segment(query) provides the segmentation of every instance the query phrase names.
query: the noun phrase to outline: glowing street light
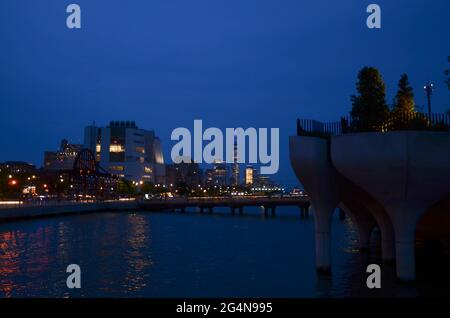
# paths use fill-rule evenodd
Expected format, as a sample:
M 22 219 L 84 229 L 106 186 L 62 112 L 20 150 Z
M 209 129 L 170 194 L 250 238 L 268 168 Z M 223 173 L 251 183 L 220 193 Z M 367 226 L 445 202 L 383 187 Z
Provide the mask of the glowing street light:
M 428 106 L 428 110 L 429 120 L 431 120 L 431 97 L 433 92 L 434 86 L 431 82 L 423 87 L 425 91 L 427 96 Z

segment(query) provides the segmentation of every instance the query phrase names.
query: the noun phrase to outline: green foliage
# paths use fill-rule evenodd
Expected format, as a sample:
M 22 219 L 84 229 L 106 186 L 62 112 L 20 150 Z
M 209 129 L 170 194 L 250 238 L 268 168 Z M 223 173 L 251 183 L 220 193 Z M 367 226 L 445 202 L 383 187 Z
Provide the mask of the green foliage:
M 188 185 L 184 182 L 178 182 L 176 185 L 176 193 L 181 196 L 187 195 L 190 194 L 190 189 Z
M 117 184 L 117 190 L 118 194 L 123 195 L 132 196 L 136 196 L 137 194 L 137 190 L 136 186 L 131 183 L 131 182 L 123 180 L 119 180 Z
M 398 83 L 398 90 L 396 95 L 394 101 L 393 109 L 390 115 L 389 130 L 409 130 L 413 128 L 416 130 L 420 128 L 426 128 L 427 124 L 426 118 L 417 115 L 415 108 L 414 95 L 412 87 L 410 85 L 409 80 L 407 74 L 403 74 L 400 79 Z
M 398 85 L 398 90 L 396 95 L 394 99 L 394 105 L 393 109 L 394 113 L 410 114 L 415 112 L 415 106 L 413 89 L 410 85 L 409 80 L 407 74 L 403 74 L 400 79 Z
M 389 113 L 389 109 L 386 103 L 386 99 L 385 84 L 380 73 L 376 68 L 370 67 L 365 67 L 358 73 L 358 81 L 356 85 L 358 95 L 351 95 L 352 107 L 351 113 L 352 119 L 352 130 L 363 131 L 383 131 L 386 120 Z

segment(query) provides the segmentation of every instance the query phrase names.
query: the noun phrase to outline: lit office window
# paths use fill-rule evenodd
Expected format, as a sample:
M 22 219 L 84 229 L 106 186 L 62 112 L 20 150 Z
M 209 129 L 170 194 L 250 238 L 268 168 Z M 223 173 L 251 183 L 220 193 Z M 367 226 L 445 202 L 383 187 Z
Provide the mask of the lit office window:
M 110 147 L 110 151 L 111 153 L 115 153 L 124 152 L 125 150 L 123 145 L 115 144 L 111 144 Z
M 144 167 L 145 174 L 146 173 L 152 173 L 152 168 L 148 167 Z

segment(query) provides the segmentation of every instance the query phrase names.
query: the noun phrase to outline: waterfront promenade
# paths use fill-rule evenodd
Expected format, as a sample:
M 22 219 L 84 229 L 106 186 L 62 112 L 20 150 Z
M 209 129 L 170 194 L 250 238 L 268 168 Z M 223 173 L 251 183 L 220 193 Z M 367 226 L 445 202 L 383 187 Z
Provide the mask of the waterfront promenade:
M 46 217 L 60 215 L 106 211 L 115 211 L 136 210 L 138 207 L 138 202 L 135 200 L 109 200 L 105 201 L 59 201 L 45 202 L 4 205 L 0 209 L 0 222 L 3 221 L 40 217 Z
M 201 213 L 206 212 L 212 214 L 215 207 L 225 207 L 229 208 L 231 214 L 236 214 L 243 215 L 245 207 L 256 206 L 261 206 L 264 210 L 264 215 L 268 215 L 275 216 L 277 206 L 288 206 L 297 207 L 301 217 L 308 216 L 310 203 L 306 196 L 301 197 L 256 197 L 234 198 L 204 197 L 206 198 L 179 198 L 147 200 L 128 199 L 97 201 L 59 201 L 31 203 L 20 203 L 9 205 L 1 205 L 0 212 L 0 221 L 5 221 L 30 218 L 95 212 L 110 211 L 163 211 L 174 212 L 178 211 L 184 213 L 189 208 L 194 208 Z

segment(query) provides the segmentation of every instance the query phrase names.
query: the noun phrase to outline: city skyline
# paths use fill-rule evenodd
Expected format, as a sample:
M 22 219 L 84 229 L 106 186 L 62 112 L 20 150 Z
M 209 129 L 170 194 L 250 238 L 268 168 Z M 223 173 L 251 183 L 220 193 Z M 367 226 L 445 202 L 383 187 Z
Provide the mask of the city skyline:
M 42 151 L 54 148 L 62 137 L 79 144 L 83 142 L 81 128 L 94 121 L 104 124 L 115 118 L 135 119 L 141 127 L 152 127 L 162 139 L 166 158 L 171 147 L 170 134 L 174 128 L 187 126 L 195 119 L 201 119 L 210 127 L 280 127 L 280 170 L 275 179 L 281 184 L 296 184 L 297 180 L 291 170 L 287 151 L 288 135 L 295 135 L 295 118 L 300 117 L 334 122 L 351 109 L 350 95 L 354 93 L 357 71 L 367 64 L 379 68 L 387 85 L 387 102 L 391 103 L 401 74 L 408 73 L 415 93 L 416 104 L 426 106 L 423 85 L 430 81 L 434 82 L 433 112 L 445 112 L 448 108 L 449 93 L 446 88 L 444 71 L 448 67 L 447 56 L 450 48 L 446 37 L 450 24 L 442 15 L 450 6 L 447 1 L 416 1 L 377 1 L 383 10 L 381 30 L 370 30 L 365 26 L 367 2 L 351 1 L 339 4 L 328 1 L 310 3 L 258 1 L 230 2 L 225 3 L 199 1 L 189 4 L 176 1 L 176 5 L 138 1 L 126 5 L 110 0 L 105 13 L 103 4 L 86 1 L 78 1 L 84 12 L 82 30 L 70 31 L 65 26 L 65 7 L 56 1 L 44 5 L 31 2 L 24 7 L 14 1 L 1 3 L 1 30 L 5 45 L 1 53 L 0 66 L 3 72 L 0 84 L 0 123 L 8 135 L 0 140 L 0 161 L 21 160 L 42 165 Z
M 0 0 L 0 128 L 0 297 L 15 304 L 21 299 L 74 299 L 77 307 L 85 300 L 141 299 L 151 308 L 172 312 L 215 313 L 278 313 L 291 306 L 290 313 L 310 302 L 319 310 L 323 301 L 340 306 L 339 300 L 381 303 L 410 299 L 405 306 L 450 296 L 450 79 L 450 0 L 324 0 L 310 1 L 288 0 L 96 0 L 60 1 Z

